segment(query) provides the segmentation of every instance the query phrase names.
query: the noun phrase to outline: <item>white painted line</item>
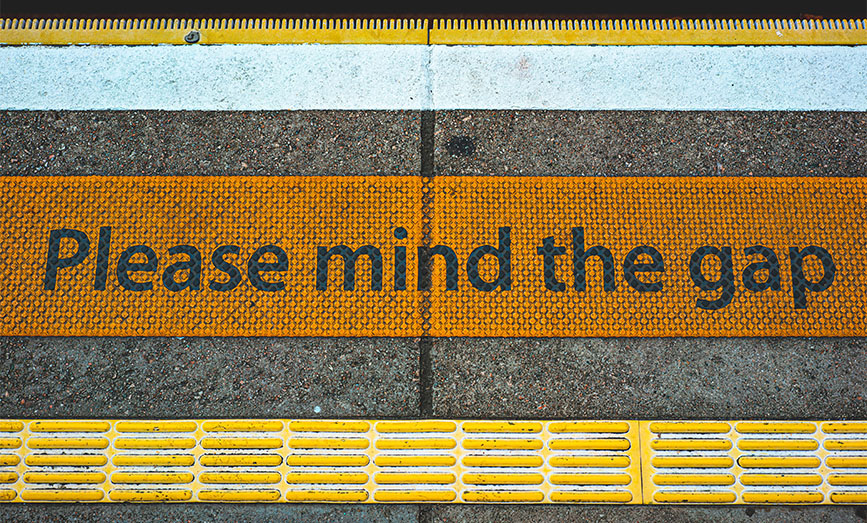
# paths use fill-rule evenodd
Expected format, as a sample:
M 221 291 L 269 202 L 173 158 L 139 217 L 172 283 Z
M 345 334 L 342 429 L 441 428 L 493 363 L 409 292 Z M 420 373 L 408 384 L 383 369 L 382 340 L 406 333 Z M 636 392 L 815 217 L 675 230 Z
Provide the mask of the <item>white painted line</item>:
M 62 47 L 36 46 L 0 47 L 0 108 L 27 110 L 151 109 L 156 110 L 314 110 L 318 109 L 401 110 L 451 109 L 670 110 L 812 110 L 867 111 L 867 46 L 771 46 L 761 47 L 679 46 L 434 46 L 403 45 L 222 45 L 218 46 L 96 46 Z

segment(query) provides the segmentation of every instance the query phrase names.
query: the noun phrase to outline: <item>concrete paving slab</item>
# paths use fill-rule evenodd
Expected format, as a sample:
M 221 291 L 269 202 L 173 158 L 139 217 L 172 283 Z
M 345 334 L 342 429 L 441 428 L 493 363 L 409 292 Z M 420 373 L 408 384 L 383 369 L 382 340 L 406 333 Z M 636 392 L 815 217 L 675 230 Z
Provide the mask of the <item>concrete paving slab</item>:
M 867 517 L 864 507 L 824 507 L 820 509 L 809 507 L 729 507 L 725 508 L 707 507 L 614 506 L 498 506 L 437 505 L 422 510 L 429 510 L 426 521 L 456 523 L 485 521 L 503 523 L 515 522 L 528 523 L 547 523 L 553 521 L 615 521 L 653 523 L 705 522 L 710 523 L 751 523 L 795 521 L 825 523 L 863 522 Z
M 501 338 L 440 338 L 433 342 L 433 413 L 440 417 L 634 419 L 864 419 L 867 415 L 867 340 L 858 338 Z
M 0 117 L 0 175 L 89 174 L 129 175 L 136 174 L 174 174 L 217 175 L 240 174 L 275 175 L 308 174 L 385 174 L 400 175 L 418 172 L 420 165 L 420 113 L 403 111 L 268 111 L 264 112 L 174 111 L 2 111 Z
M 39 520 L 45 522 L 118 522 L 172 521 L 246 522 L 309 522 L 313 520 L 341 523 L 376 521 L 390 523 L 417 522 L 417 507 L 412 505 L 344 505 L 236 504 L 116 504 L 23 504 L 5 504 L 0 512 L 0 520 L 10 522 Z
M 160 338 L 74 337 L 66 338 L 0 337 L 0 418 L 202 418 L 255 418 L 414 417 L 418 411 L 418 350 L 412 338 Z
M 557 175 L 769 175 L 777 176 L 810 175 L 867 176 L 867 113 L 823 112 L 596 111 L 448 111 L 437 113 L 435 161 L 438 174 Z

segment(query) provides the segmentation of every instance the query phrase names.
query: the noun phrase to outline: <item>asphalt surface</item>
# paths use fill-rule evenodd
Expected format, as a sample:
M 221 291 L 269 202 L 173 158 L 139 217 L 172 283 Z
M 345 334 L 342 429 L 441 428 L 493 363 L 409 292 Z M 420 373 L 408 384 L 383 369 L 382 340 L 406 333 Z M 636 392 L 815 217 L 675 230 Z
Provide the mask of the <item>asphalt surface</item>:
M 656 418 L 867 419 L 867 342 L 860 338 L 767 338 L 683 339 L 599 338 L 553 339 L 451 338 L 431 339 L 341 338 L 42 338 L 0 337 L 0 417 L 162 417 L 340 417 Z M 422 133 L 420 112 L 337 112 L 181 113 L 133 112 L 0 112 L 0 175 L 87 174 L 421 175 L 424 148 L 432 152 L 434 175 L 492 174 L 621 175 L 867 175 L 867 115 L 860 113 L 513 112 L 461 111 L 437 113 L 434 127 Z M 310 521 L 537 521 L 562 520 L 691 521 L 865 521 L 865 507 L 687 507 L 404 505 L 71 505 L 8 504 L 0 506 L 0 520 L 167 521 Z

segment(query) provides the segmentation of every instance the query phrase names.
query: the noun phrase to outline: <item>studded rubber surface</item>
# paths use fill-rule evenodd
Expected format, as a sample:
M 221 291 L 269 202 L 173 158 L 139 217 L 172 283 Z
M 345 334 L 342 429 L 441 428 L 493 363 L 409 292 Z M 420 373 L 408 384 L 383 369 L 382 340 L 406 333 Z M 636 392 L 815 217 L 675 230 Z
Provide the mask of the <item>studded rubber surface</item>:
M 0 335 L 187 335 L 592 336 L 844 336 L 865 334 L 867 239 L 863 206 L 867 184 L 856 178 L 694 178 L 440 177 L 429 179 L 402 177 L 0 177 L 4 287 L 0 293 Z
M 0 429 L 0 501 L 325 502 L 572 503 L 867 504 L 867 422 L 646 421 L 318 420 L 272 420 L 3 420 Z

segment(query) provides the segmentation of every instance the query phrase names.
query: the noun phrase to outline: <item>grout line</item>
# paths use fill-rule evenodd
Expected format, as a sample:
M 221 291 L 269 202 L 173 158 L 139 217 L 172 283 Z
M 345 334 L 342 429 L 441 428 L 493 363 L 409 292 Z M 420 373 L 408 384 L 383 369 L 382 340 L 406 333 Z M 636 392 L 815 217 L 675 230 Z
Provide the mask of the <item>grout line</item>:
M 435 111 L 421 111 L 421 164 L 420 168 L 422 180 L 421 215 L 422 244 L 429 247 L 431 243 L 431 222 L 433 206 L 432 181 L 435 173 L 434 160 L 434 147 Z M 431 417 L 433 413 L 433 374 L 431 353 L 433 342 L 429 335 L 430 331 L 431 312 L 430 291 L 422 291 L 420 298 L 420 314 L 422 334 L 418 341 L 419 357 L 419 416 L 424 417 Z

